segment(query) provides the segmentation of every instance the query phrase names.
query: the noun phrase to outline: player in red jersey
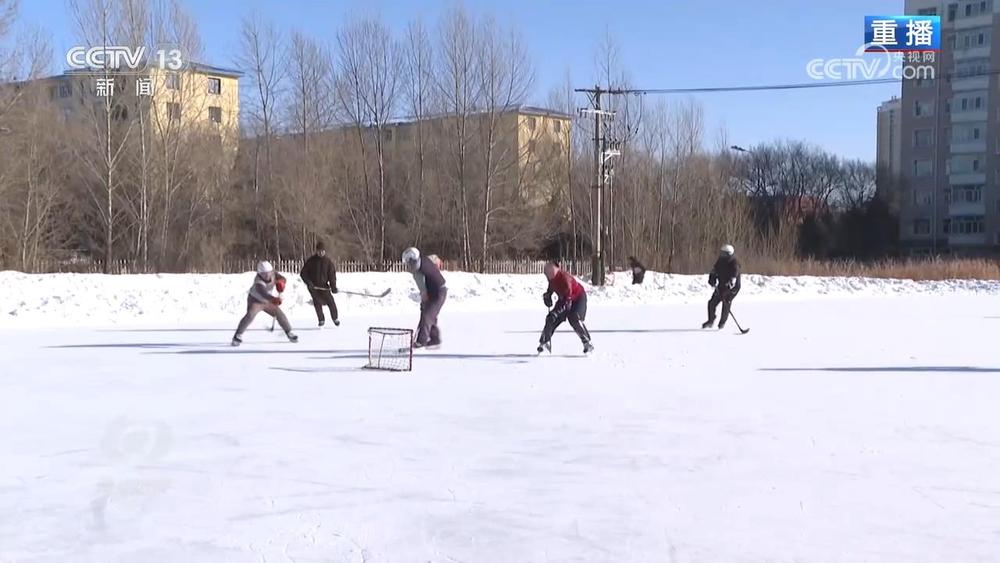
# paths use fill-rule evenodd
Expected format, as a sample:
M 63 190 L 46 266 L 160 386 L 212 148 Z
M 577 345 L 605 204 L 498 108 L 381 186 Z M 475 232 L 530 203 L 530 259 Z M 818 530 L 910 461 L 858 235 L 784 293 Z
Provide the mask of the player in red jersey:
M 583 343 L 585 354 L 591 352 L 594 348 L 590 341 L 590 335 L 584 323 L 587 310 L 587 297 L 585 289 L 571 274 L 560 269 L 556 262 L 548 262 L 544 267 L 544 273 L 549 282 L 548 287 L 543 297 L 546 307 L 550 307 L 537 351 L 541 354 L 544 350 L 551 352 L 551 338 L 555 331 L 567 319 Z M 552 297 L 554 292 L 559 298 L 553 308 Z

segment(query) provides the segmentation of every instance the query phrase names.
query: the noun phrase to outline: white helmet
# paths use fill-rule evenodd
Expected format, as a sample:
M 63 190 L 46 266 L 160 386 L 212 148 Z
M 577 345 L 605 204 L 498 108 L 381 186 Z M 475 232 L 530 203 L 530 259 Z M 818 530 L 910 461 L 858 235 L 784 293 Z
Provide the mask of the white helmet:
M 261 261 L 257 267 L 257 274 L 267 274 L 273 272 L 273 267 L 270 262 L 266 261 Z
M 724 244 L 720 250 L 721 254 L 728 256 L 733 256 L 735 252 L 734 247 L 730 244 Z
M 414 247 L 410 247 L 405 250 L 402 254 L 401 260 L 404 264 L 411 265 L 415 265 L 419 263 L 420 259 L 420 253 L 418 249 Z

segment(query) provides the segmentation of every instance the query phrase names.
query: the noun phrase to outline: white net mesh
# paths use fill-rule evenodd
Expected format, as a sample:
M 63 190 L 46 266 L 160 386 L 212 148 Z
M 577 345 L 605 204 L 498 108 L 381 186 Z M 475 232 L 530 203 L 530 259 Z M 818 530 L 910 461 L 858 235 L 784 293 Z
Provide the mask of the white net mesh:
M 368 363 L 365 367 L 371 369 L 395 371 L 410 371 L 412 367 L 412 353 L 413 331 L 408 329 L 373 327 L 368 329 L 369 338 Z

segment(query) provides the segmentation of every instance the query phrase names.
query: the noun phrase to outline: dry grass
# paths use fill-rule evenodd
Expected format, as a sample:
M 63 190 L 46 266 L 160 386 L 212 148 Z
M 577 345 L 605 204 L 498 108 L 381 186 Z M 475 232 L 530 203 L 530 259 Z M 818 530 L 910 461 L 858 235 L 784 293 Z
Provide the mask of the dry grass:
M 851 261 L 823 261 L 780 260 L 748 257 L 743 261 L 742 268 L 745 273 L 768 275 L 799 275 L 833 277 L 861 277 L 922 280 L 972 279 L 995 280 L 1000 279 L 1000 261 L 983 259 L 951 259 L 901 260 L 866 263 Z

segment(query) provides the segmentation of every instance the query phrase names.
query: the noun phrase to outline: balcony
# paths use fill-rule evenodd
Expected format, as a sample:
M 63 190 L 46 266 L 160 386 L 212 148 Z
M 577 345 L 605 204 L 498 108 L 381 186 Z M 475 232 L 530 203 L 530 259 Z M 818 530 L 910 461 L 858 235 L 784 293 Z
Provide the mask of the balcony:
M 971 47 L 967 49 L 963 48 L 956 48 L 953 52 L 953 57 L 955 61 L 976 58 L 986 58 L 990 57 L 991 49 L 989 46 L 977 46 L 975 47 Z
M 980 140 L 964 141 L 958 142 L 952 141 L 950 145 L 950 152 L 953 154 L 962 154 L 975 153 L 982 154 L 986 152 L 986 143 L 985 139 L 978 139 Z
M 948 244 L 951 246 L 979 246 L 986 245 L 989 237 L 984 232 L 979 234 L 950 234 L 948 237 Z
M 953 124 L 958 123 L 981 122 L 985 125 L 988 121 L 988 112 L 985 110 L 974 110 L 972 111 L 952 111 L 951 116 L 951 121 Z
M 952 22 L 955 30 L 961 30 L 980 27 L 991 27 L 993 24 L 993 12 L 986 13 L 971 17 L 965 17 L 961 15 L 957 16 L 954 22 Z
M 974 90 L 981 90 L 988 89 L 990 75 L 975 75 L 977 76 L 959 77 L 953 77 L 951 83 L 952 92 Z
M 949 183 L 953 185 L 986 184 L 986 176 L 985 172 L 969 172 L 967 173 L 953 173 L 949 175 Z
M 980 201 L 981 202 L 954 202 L 949 205 L 949 216 L 984 216 L 986 213 L 986 206 L 984 202 Z

